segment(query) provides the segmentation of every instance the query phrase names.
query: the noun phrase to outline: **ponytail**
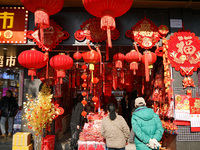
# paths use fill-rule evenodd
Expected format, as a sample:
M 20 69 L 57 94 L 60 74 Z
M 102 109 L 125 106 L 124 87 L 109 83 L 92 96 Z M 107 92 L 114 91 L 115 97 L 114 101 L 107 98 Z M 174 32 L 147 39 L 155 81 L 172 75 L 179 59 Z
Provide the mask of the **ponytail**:
M 111 103 L 108 105 L 109 117 L 111 120 L 115 120 L 116 119 L 115 106 L 113 103 Z

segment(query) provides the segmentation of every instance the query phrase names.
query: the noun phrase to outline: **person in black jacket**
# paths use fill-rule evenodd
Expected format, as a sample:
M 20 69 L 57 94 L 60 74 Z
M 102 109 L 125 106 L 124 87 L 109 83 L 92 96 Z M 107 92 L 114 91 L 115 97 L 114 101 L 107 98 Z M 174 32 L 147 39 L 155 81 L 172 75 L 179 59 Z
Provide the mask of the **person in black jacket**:
M 79 139 L 78 135 L 79 137 L 79 132 L 81 129 L 83 121 L 83 118 L 81 114 L 83 110 L 83 106 L 81 102 L 83 100 L 83 96 L 80 94 L 78 94 L 76 99 L 74 99 L 73 103 L 74 103 L 72 111 L 72 114 L 70 124 L 72 138 L 71 143 L 71 149 L 75 149 L 77 145 L 78 137 Z
M 13 119 L 16 114 L 16 113 L 18 109 L 18 105 L 15 97 L 13 97 L 13 94 L 11 90 L 7 90 L 6 94 L 7 95 L 3 97 L 0 102 L 1 118 L 1 129 L 2 137 L 6 137 L 5 123 L 8 118 L 8 137 L 11 137 L 12 135 L 13 123 Z
M 131 113 L 130 102 L 128 94 L 125 94 L 122 100 L 121 100 L 122 114 L 123 118 L 126 120 L 127 124 L 130 116 L 129 113 Z

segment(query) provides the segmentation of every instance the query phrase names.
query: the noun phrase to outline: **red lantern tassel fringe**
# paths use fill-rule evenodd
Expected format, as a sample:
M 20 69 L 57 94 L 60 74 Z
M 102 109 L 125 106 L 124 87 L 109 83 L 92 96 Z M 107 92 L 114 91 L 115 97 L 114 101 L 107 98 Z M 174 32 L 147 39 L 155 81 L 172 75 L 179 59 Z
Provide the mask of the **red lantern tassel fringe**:
M 145 54 L 145 70 L 146 80 L 148 83 L 149 79 L 149 67 L 148 54 Z
M 138 66 L 137 62 L 132 62 L 130 65 L 130 70 L 133 70 L 133 74 L 136 75 L 136 70 L 138 70 Z
M 109 51 L 108 42 L 106 42 L 106 61 L 109 61 Z
M 34 76 L 36 76 L 36 69 L 32 68 L 34 69 L 29 69 L 28 71 L 28 75 L 31 76 L 31 80 L 33 81 L 34 80 Z

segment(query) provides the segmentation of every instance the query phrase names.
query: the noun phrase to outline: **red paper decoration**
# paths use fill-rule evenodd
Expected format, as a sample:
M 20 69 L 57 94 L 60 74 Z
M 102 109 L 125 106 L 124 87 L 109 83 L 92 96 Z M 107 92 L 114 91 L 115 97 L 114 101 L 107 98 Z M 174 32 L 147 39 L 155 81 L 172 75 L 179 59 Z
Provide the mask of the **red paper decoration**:
M 169 28 L 165 25 L 161 25 L 158 27 L 158 31 L 162 36 L 166 36 L 169 31 Z
M 64 0 L 49 0 L 51 1 L 43 0 L 21 0 L 22 3 L 25 7 L 27 9 L 35 14 L 35 26 L 38 26 L 41 30 L 40 29 L 41 40 L 43 44 L 43 29 L 48 28 L 50 26 L 49 23 L 49 16 L 58 13 L 62 8 L 64 4 Z
M 116 26 L 115 23 L 115 17 L 118 17 L 124 14 L 131 8 L 133 1 L 134 0 L 123 0 L 125 1 L 119 0 L 82 0 L 84 6 L 87 11 L 91 14 L 97 17 L 101 18 L 101 29 L 103 30 L 107 30 L 108 46 L 111 47 L 112 47 L 110 30 L 114 30 Z
M 60 78 L 60 84 L 62 84 L 62 78 L 65 77 L 65 70 L 67 70 L 71 68 L 72 68 L 73 64 L 74 63 L 72 58 L 70 56 L 63 54 L 65 53 L 60 53 L 59 55 L 53 56 L 50 60 L 50 66 L 56 70 L 56 75 L 57 79 Z
M 134 70 L 133 71 L 134 76 L 136 74 L 136 70 L 138 70 L 138 62 L 141 61 L 142 57 L 142 54 L 138 52 L 135 50 L 131 50 L 130 52 L 126 54 L 125 59 L 126 57 L 126 61 L 130 63 L 130 70 Z
M 47 85 L 52 86 L 55 84 L 55 71 L 52 67 L 48 67 L 48 78 L 46 74 L 47 72 L 47 68 L 46 67 L 44 68 L 39 72 L 37 73 L 37 77 L 43 82 L 41 83 L 46 83 Z
M 200 51 L 199 46 L 200 48 L 200 42 L 197 36 L 189 31 L 183 31 L 181 30 L 177 32 L 172 36 L 171 36 L 169 41 L 168 42 L 168 47 L 169 45 L 168 52 L 168 57 L 172 66 L 173 67 L 174 67 L 176 71 L 178 71 L 180 70 L 181 75 L 184 76 L 188 76 L 193 74 L 193 71 L 197 71 L 197 68 L 200 67 Z
M 50 20 L 50 27 L 44 30 L 43 43 L 39 37 L 40 34 L 39 29 L 38 27 L 34 29 L 34 31 L 31 30 L 27 31 L 27 36 L 29 39 L 33 39 L 33 43 L 34 41 L 39 48 L 42 48 L 43 51 L 51 51 L 53 47 L 54 48 L 57 46 L 55 45 L 60 45 L 58 44 L 69 37 L 69 36 L 68 32 L 64 31 L 62 31 L 62 28 L 52 20 Z
M 149 69 L 153 68 L 153 65 L 152 64 L 156 62 L 157 58 L 156 54 L 152 52 L 148 51 L 145 51 L 143 56 L 142 57 L 142 61 L 145 65 L 145 69 L 146 79 L 147 83 L 149 80 Z
M 184 88 L 189 87 L 195 87 L 193 79 L 190 77 L 185 77 L 182 82 L 182 83 L 184 87 Z
M 151 21 L 145 17 L 145 18 L 140 20 L 136 25 L 126 32 L 126 36 L 133 39 L 135 41 L 139 44 L 139 46 L 145 49 L 150 49 L 159 41 L 161 36 L 160 35 L 158 31 L 158 29 L 156 25 Z
M 125 59 L 125 58 L 124 54 L 120 53 L 116 53 L 113 57 L 113 59 L 115 62 L 115 68 L 120 68 L 121 70 L 123 63 L 123 62 Z
M 32 81 L 34 79 L 33 76 L 36 76 L 36 69 L 38 69 L 44 67 L 46 64 L 48 59 L 46 58 L 45 60 L 45 54 L 41 52 L 36 50 L 37 49 L 32 48 L 31 50 L 27 50 L 20 53 L 18 57 L 18 62 L 24 67 L 29 69 L 28 71 L 28 75 L 31 76 Z

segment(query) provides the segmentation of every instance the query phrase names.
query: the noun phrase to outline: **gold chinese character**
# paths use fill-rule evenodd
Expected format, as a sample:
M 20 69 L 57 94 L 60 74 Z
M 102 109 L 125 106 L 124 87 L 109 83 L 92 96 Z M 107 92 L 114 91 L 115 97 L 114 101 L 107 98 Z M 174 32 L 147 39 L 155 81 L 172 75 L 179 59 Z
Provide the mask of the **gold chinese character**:
M 14 14 L 15 13 L 2 12 L 4 13 L 0 13 L 0 19 L 3 19 L 3 24 L 2 29 L 11 28 L 13 28 Z M 7 24 L 7 20 L 9 19 L 10 21 L 8 26 Z
M 194 107 L 199 108 L 200 108 L 200 100 L 196 99 L 195 100 Z
M 6 66 L 10 67 L 15 66 L 16 60 L 16 56 L 9 56 L 7 57 L 6 58 Z
M 0 56 L 0 67 L 3 67 L 3 62 L 4 56 Z

